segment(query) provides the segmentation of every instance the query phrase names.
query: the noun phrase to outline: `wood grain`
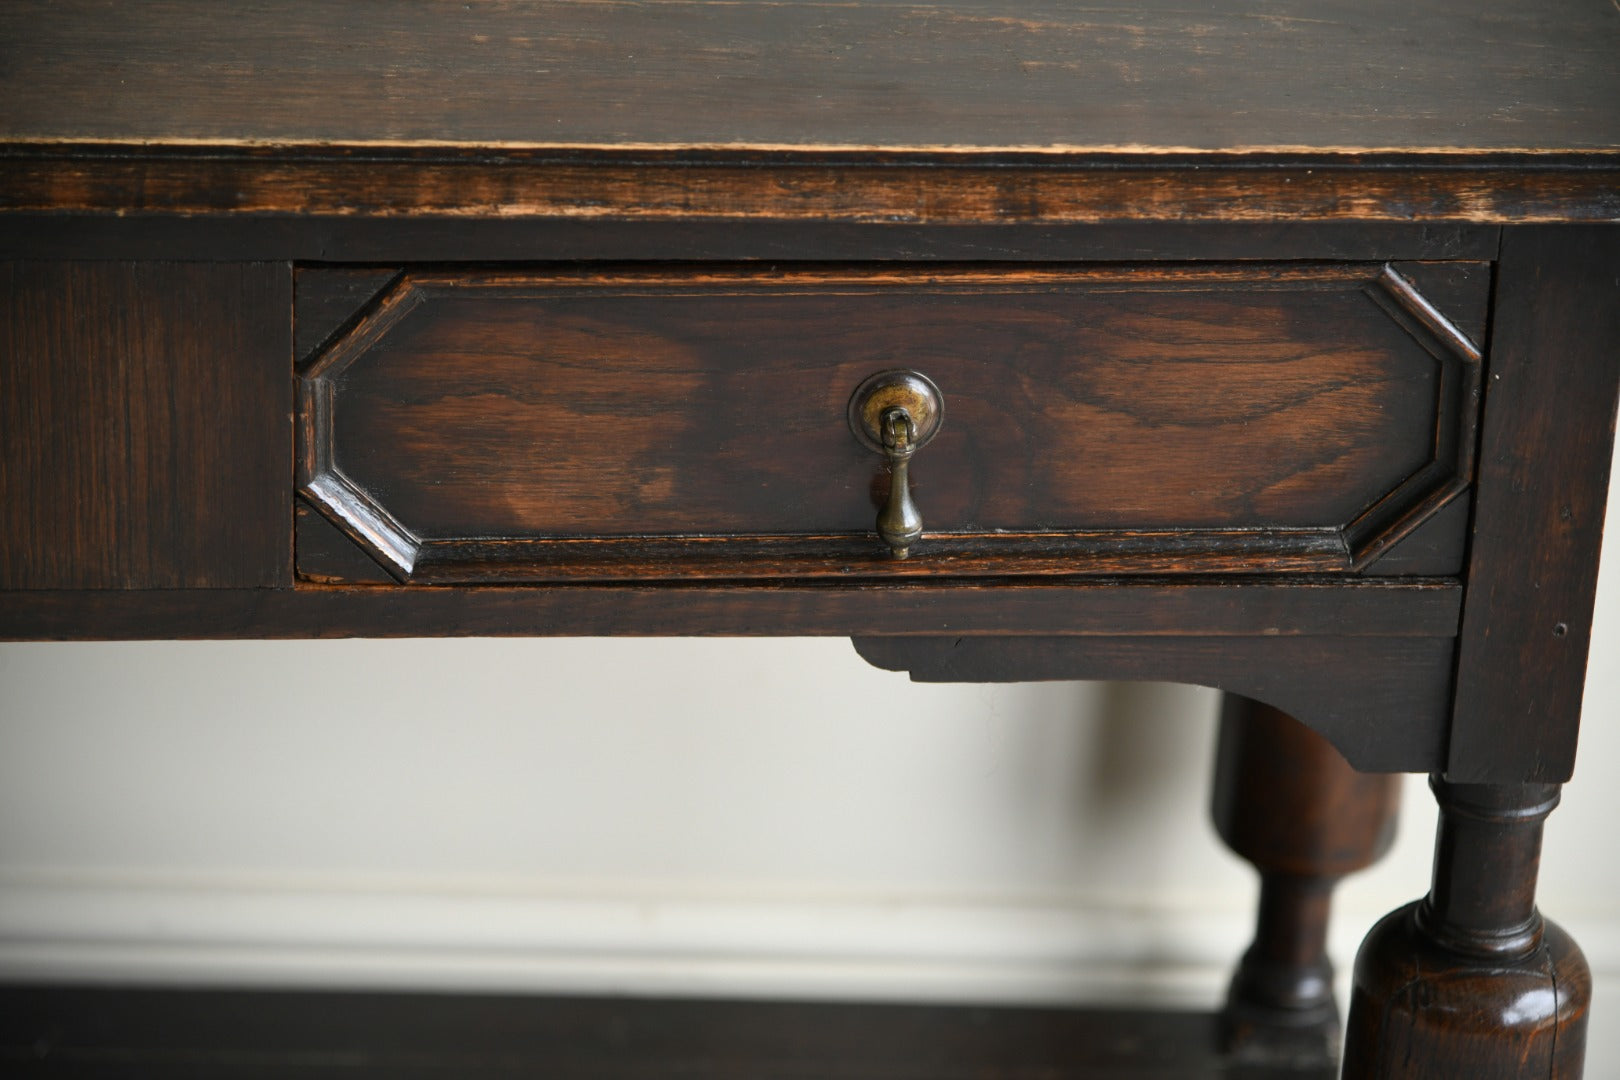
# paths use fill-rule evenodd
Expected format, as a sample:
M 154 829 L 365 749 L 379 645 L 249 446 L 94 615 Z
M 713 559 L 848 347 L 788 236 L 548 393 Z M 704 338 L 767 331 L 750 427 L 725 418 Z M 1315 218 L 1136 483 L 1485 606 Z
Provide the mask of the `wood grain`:
M 390 566 L 415 581 L 509 580 L 683 573 L 710 576 L 976 572 L 1109 573 L 1125 570 L 1348 569 L 1364 550 L 1380 550 L 1464 483 L 1473 397 L 1456 387 L 1462 362 L 1386 299 L 1376 266 L 1164 269 L 722 269 L 412 274 L 306 372 L 304 491 Z M 870 373 L 912 366 L 942 386 L 947 422 L 911 470 L 928 533 L 915 558 L 897 564 L 867 538 L 888 481 L 880 459 L 852 437 L 843 416 L 849 394 Z M 1483 306 L 1483 279 L 1468 307 Z M 618 570 L 611 538 L 623 538 Z
M 0 257 L 204 259 L 289 259 L 305 263 L 530 262 L 567 260 L 748 261 L 787 259 L 802 261 L 1078 261 L 1315 260 L 1319 261 L 1494 260 L 1499 247 L 1499 229 L 1493 226 L 1299 221 L 1241 225 L 1173 222 L 1102 225 L 918 225 L 874 223 L 694 220 L 626 221 L 554 218 L 332 217 L 47 215 L 9 213 L 0 232 Z
M 1392 1076 L 1433 1077 L 1442 1080 L 1516 1080 L 1523 1077 L 1580 1078 L 1592 992 L 1592 974 L 1578 946 L 1559 926 L 1542 918 L 1535 901 L 1543 822 L 1560 798 L 1555 784 L 1449 784 L 1437 776 L 1430 779 L 1440 806 L 1440 825 L 1430 895 L 1387 916 L 1371 930 L 1356 957 L 1343 1072 L 1344 1080 L 1380 1080 Z
M 1458 782 L 1563 782 L 1573 773 L 1620 380 L 1614 345 L 1620 338 L 1620 227 L 1593 230 L 1515 229 L 1504 234 L 1493 351 L 1489 362 L 1454 729 L 1447 777 Z
M 1348 1077 L 1576 1075 L 1591 981 L 1572 941 L 1534 916 L 1528 779 L 1561 780 L 1571 768 L 1620 367 L 1620 7 L 1611 0 L 1149 0 L 1076 5 L 1059 0 L 562 0 L 267 2 L 20 0 L 0 6 L 0 257 L 91 261 L 7 264 L 0 334 L 0 637 L 73 639 L 568 634 L 853 634 L 866 658 L 925 680 L 1170 679 L 1224 687 L 1298 716 L 1365 770 L 1434 770 L 1492 786 L 1445 802 L 1433 901 L 1380 924 L 1358 962 Z M 760 1007 L 718 1016 L 696 1005 L 683 1017 L 753 1042 L 725 1067 L 752 1077 L 785 1060 L 828 1075 L 1050 1074 L 1111 1043 L 1114 1029 L 928 1016 L 868 1027 L 865 1010 L 819 1026 Z M 933 547 L 898 568 L 866 530 L 885 474 L 842 430 L 843 399 L 876 366 L 922 367 L 947 393 L 946 431 L 913 465 Z M 590 1039 L 642 1023 L 617 1006 L 539 1028 L 543 1053 L 600 1071 Z M 648 1076 L 697 1055 L 677 1008 L 659 1013 L 640 1059 Z M 294 469 L 335 520 L 303 515 L 293 579 Z M 307 359 L 302 446 L 291 445 L 293 362 Z M 1302 904 L 1280 936 L 1314 943 L 1320 905 Z M 1186 1030 L 1146 1027 L 1149 1046 L 1172 1048 Z M 36 1035 L 7 1064 L 39 1065 Z M 1480 358 L 1491 375 L 1477 438 Z
M 958 636 L 856 637 L 856 651 L 875 667 L 909 672 L 915 682 L 1006 682 L 1103 679 L 1171 681 L 1207 686 L 1260 701 L 1287 713 L 1328 740 L 1356 769 L 1368 772 L 1428 771 L 1444 759 L 1455 648 L 1451 640 L 1422 638 L 1266 637 L 1205 638 L 1176 636 L 1158 639 L 1146 650 L 1135 640 L 1107 636 Z
M 359 583 L 394 584 L 396 579 L 369 554 L 300 497 L 296 502 L 294 530 L 295 559 L 301 579 L 328 584 Z
M 312 359 L 317 349 L 331 340 L 350 322 L 356 320 L 366 307 L 400 273 L 396 267 L 323 267 L 318 269 L 299 268 L 294 271 L 294 355 L 301 364 Z
M 1144 663 L 1158 638 L 1183 635 L 1256 637 L 1267 641 L 1291 637 L 1452 639 L 1456 633 L 1461 590 L 1455 583 L 1246 579 L 1170 583 L 1163 580 L 918 582 L 884 585 L 855 583 L 590 585 L 393 588 L 300 584 L 296 589 L 120 592 L 23 591 L 0 594 L 0 639 L 243 638 L 679 635 L 695 636 L 1064 634 L 1139 638 Z
M 485 2 L 472 9 L 424 0 L 294 0 L 221 9 L 206 0 L 165 0 L 133 6 L 99 0 L 14 0 L 0 9 L 0 134 L 18 142 L 89 140 L 181 144 L 539 147 L 721 147 L 894 150 L 1498 151 L 1620 151 L 1620 13 L 1610 0 L 1240 0 L 1190 9 L 1184 0 L 1117 0 L 1078 7 L 1058 0 L 918 0 L 908 3 L 856 4 L 801 0 L 733 4 L 693 0 Z
M 1517 1080 L 1532 1076 L 1559 1080 L 1582 1077 L 1593 982 L 1588 964 L 1572 937 L 1554 922 L 1547 922 L 1543 946 L 1527 957 L 1515 960 L 1467 958 L 1436 946 L 1414 926 L 1417 902 L 1388 915 L 1373 928 L 1358 954 L 1353 984 L 1342 1080 L 1384 1080 L 1388 1077 L 1421 1077 L 1425 1080 Z
M 233 588 L 286 585 L 291 579 L 290 269 L 286 264 L 84 263 L 0 263 L 0 489 L 0 588 L 47 589 Z
M 949 225 L 1175 223 L 1417 222 L 1443 224 L 1610 221 L 1620 218 L 1620 152 L 1575 159 L 1539 156 L 1509 162 L 1378 156 L 1214 158 L 1129 155 L 1094 157 L 872 155 L 507 151 L 495 156 L 475 150 L 342 152 L 328 147 L 253 150 L 214 146 L 156 152 L 116 147 L 0 147 L 0 210 L 8 213 L 161 214 L 184 216 L 308 215 L 323 233 L 338 230 L 347 221 L 378 217 L 516 221 L 554 219 L 591 222 L 790 222 Z M 307 234 L 313 225 L 274 221 L 257 227 Z
M 1340 879 L 1379 860 L 1393 843 L 1401 783 L 1399 775 L 1357 773 L 1327 741 L 1283 712 L 1249 699 L 1227 694 L 1222 705 L 1211 806 L 1215 827 L 1227 846 L 1260 873 L 1260 900 L 1255 935 L 1232 978 L 1223 1012 L 1226 1043 L 1234 1059 L 1258 1065 L 1337 1062 L 1341 1027 L 1327 942 L 1333 892 Z

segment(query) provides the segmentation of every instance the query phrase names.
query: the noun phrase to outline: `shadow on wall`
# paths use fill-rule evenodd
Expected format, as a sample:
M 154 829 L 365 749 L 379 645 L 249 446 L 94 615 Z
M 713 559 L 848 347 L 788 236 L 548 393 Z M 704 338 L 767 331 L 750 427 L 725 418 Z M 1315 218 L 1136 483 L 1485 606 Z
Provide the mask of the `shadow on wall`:
M 1143 849 L 1161 841 L 1157 808 L 1180 807 L 1195 801 L 1202 820 L 1207 821 L 1208 779 L 1213 768 L 1213 750 L 1219 706 L 1219 693 L 1203 688 L 1163 683 L 1123 682 L 1096 684 L 1097 697 L 1092 716 L 1087 718 L 1091 745 L 1085 761 L 1072 818 L 1082 824 L 1085 843 L 1101 852 L 1117 850 L 1141 858 Z M 1195 793 L 1188 790 L 1188 776 L 1204 776 Z M 1207 827 L 1204 835 L 1214 842 Z

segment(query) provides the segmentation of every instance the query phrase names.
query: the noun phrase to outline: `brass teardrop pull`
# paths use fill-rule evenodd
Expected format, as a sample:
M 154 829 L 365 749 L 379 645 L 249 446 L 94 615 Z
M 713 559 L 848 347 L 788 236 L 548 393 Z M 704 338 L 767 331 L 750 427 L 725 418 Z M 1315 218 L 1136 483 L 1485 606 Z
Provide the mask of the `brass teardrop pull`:
M 923 534 L 922 516 L 910 492 L 909 467 L 913 455 L 935 435 L 943 419 L 943 396 L 931 380 L 915 371 L 896 370 L 879 373 L 866 379 L 852 396 L 849 407 L 849 421 L 856 438 L 885 456 L 891 476 L 888 498 L 877 516 L 876 528 L 895 558 L 905 559 Z
M 910 548 L 922 535 L 922 518 L 909 489 L 909 462 L 915 450 L 916 426 L 905 409 L 897 405 L 884 410 L 880 422 L 885 452 L 891 475 L 889 496 L 877 519 L 877 528 L 880 535 L 889 545 L 894 556 L 903 559 L 907 557 Z

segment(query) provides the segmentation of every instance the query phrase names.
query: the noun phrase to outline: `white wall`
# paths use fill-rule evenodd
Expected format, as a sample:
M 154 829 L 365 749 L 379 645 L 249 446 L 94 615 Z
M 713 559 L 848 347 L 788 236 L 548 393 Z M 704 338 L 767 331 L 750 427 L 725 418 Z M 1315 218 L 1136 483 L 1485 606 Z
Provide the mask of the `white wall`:
M 0 645 L 0 976 L 205 983 L 506 988 L 979 1000 L 1213 1003 L 1250 927 L 1253 875 L 1215 839 L 1206 814 L 1215 698 L 1208 691 L 1151 685 L 918 686 L 863 665 L 845 640 L 556 641 Z M 1583 943 L 1600 980 L 1591 1075 L 1620 1075 L 1614 987 L 1620 985 L 1620 857 L 1611 837 L 1619 814 L 1620 544 L 1611 543 L 1594 638 L 1581 766 L 1547 832 L 1541 904 Z M 1397 848 L 1383 864 L 1344 886 L 1333 940 L 1341 970 L 1374 917 L 1424 891 L 1434 814 L 1426 789 L 1414 777 Z

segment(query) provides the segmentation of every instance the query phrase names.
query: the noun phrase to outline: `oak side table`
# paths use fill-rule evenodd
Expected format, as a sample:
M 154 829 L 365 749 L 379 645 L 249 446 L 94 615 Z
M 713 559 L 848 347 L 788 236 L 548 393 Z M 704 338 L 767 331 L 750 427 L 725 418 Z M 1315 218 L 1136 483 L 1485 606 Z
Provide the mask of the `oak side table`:
M 1218 3 L 919 0 L 908 3 L 664 0 L 55 3 L 15 0 L 0 18 L 0 636 L 29 639 L 483 635 L 841 635 L 872 663 L 926 680 L 1161 679 L 1210 685 L 1232 693 L 1219 813 L 1231 840 L 1254 822 L 1311 821 L 1318 848 L 1344 820 L 1297 782 L 1317 735 L 1363 773 L 1429 772 L 1442 813 L 1431 892 L 1373 927 L 1356 962 L 1345 1077 L 1579 1076 L 1591 980 L 1576 944 L 1534 906 L 1538 839 L 1574 761 L 1620 362 L 1620 7 L 1611 0 L 1224 0 Z M 1309 924 L 1316 900 L 1276 891 L 1269 918 Z M 1351 862 L 1377 853 L 1373 820 Z

